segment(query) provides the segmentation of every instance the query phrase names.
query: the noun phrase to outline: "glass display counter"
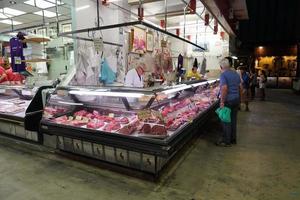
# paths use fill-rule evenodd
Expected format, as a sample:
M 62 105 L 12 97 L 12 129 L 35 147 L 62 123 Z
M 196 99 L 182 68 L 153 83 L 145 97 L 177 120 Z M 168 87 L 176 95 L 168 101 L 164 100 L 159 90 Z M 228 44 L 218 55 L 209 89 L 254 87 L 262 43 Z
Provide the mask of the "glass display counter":
M 0 85 L 0 133 L 6 135 L 12 136 L 16 138 L 22 139 L 35 142 L 41 142 L 41 138 L 38 133 L 39 127 L 39 122 L 42 116 L 43 111 L 42 96 L 41 91 L 49 86 L 35 87 L 31 87 L 23 85 Z
M 57 146 L 60 150 L 90 157 L 129 168 L 157 175 L 169 160 L 199 129 L 204 124 L 207 117 L 217 104 L 218 80 L 198 82 L 162 87 L 146 89 L 118 88 L 119 87 L 99 88 L 63 87 L 59 87 L 52 93 L 47 102 L 41 123 L 41 133 L 49 135 L 55 135 L 57 138 Z

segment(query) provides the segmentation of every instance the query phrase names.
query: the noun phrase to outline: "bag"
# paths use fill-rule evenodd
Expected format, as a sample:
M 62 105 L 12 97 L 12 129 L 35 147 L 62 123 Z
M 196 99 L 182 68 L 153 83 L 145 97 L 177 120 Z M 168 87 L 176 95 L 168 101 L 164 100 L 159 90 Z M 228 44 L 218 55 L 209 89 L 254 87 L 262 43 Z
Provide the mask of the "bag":
M 224 108 L 219 108 L 215 111 L 222 122 L 230 123 L 231 121 L 231 109 L 227 107 L 222 107 Z

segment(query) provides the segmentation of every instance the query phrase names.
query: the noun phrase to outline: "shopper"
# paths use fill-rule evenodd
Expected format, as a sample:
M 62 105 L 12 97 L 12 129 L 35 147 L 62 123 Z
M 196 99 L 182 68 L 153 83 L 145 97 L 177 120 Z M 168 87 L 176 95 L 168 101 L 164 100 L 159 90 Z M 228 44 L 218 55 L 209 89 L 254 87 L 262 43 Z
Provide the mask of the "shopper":
M 250 81 L 250 74 L 246 71 L 246 67 L 242 66 L 244 67 L 239 67 L 241 80 L 242 84 L 241 102 L 241 103 L 245 104 L 246 108 L 244 109 L 247 111 L 249 111 L 249 97 Z
M 201 79 L 201 75 L 200 74 L 197 70 L 198 70 L 198 67 L 194 66 L 193 65 L 192 70 L 188 71 L 188 72 L 186 76 L 187 80 L 199 80 Z
M 133 87 L 140 88 L 144 87 L 144 74 L 145 72 L 144 67 L 145 67 L 143 63 L 142 63 L 137 66 L 137 67 L 132 69 L 128 71 L 126 75 L 125 80 L 124 86 L 129 87 Z
M 260 99 L 262 101 L 266 100 L 265 99 L 265 90 L 267 81 L 267 77 L 265 71 L 261 70 L 260 72 L 259 83 Z
M 220 141 L 216 143 L 216 145 L 225 147 L 227 146 L 231 146 L 231 144 L 236 144 L 237 119 L 237 114 L 240 101 L 241 81 L 239 74 L 233 69 L 232 68 L 232 61 L 230 57 L 225 57 L 227 58 L 222 59 L 220 63 L 220 65 L 222 72 L 220 78 L 220 107 L 222 108 L 225 106 L 231 109 L 231 121 L 230 123 L 222 122 L 223 128 L 223 132 L 222 137 Z
M 250 88 L 251 96 L 251 100 L 254 100 L 256 92 L 257 82 L 257 75 L 255 71 L 256 70 L 251 70 L 250 73 Z

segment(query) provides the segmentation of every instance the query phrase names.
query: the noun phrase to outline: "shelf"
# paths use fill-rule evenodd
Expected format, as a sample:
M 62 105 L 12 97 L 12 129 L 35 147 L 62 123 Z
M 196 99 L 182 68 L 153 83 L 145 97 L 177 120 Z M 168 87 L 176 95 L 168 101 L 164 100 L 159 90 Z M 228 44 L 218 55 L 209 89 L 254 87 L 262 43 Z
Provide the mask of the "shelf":
M 21 60 L 22 62 L 26 62 L 30 63 L 31 61 L 31 63 L 42 62 L 51 62 L 51 60 L 50 59 L 46 59 L 34 58 L 35 59 Z
M 22 40 L 23 43 L 37 43 L 48 42 L 51 40 L 48 38 L 37 37 L 33 38 L 30 38 Z

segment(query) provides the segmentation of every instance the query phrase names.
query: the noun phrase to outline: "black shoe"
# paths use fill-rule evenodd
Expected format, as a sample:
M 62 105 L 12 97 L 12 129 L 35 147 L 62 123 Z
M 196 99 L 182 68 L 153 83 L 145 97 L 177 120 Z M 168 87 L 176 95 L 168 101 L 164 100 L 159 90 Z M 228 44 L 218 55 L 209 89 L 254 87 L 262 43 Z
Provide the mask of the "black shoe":
M 224 147 L 231 147 L 231 144 L 228 144 L 224 142 L 219 142 L 215 143 L 217 145 L 215 146 Z
M 247 109 L 244 111 L 249 112 L 250 111 L 249 108 L 245 108 Z
M 231 144 L 236 145 L 237 144 L 236 140 L 232 140 L 231 143 Z

